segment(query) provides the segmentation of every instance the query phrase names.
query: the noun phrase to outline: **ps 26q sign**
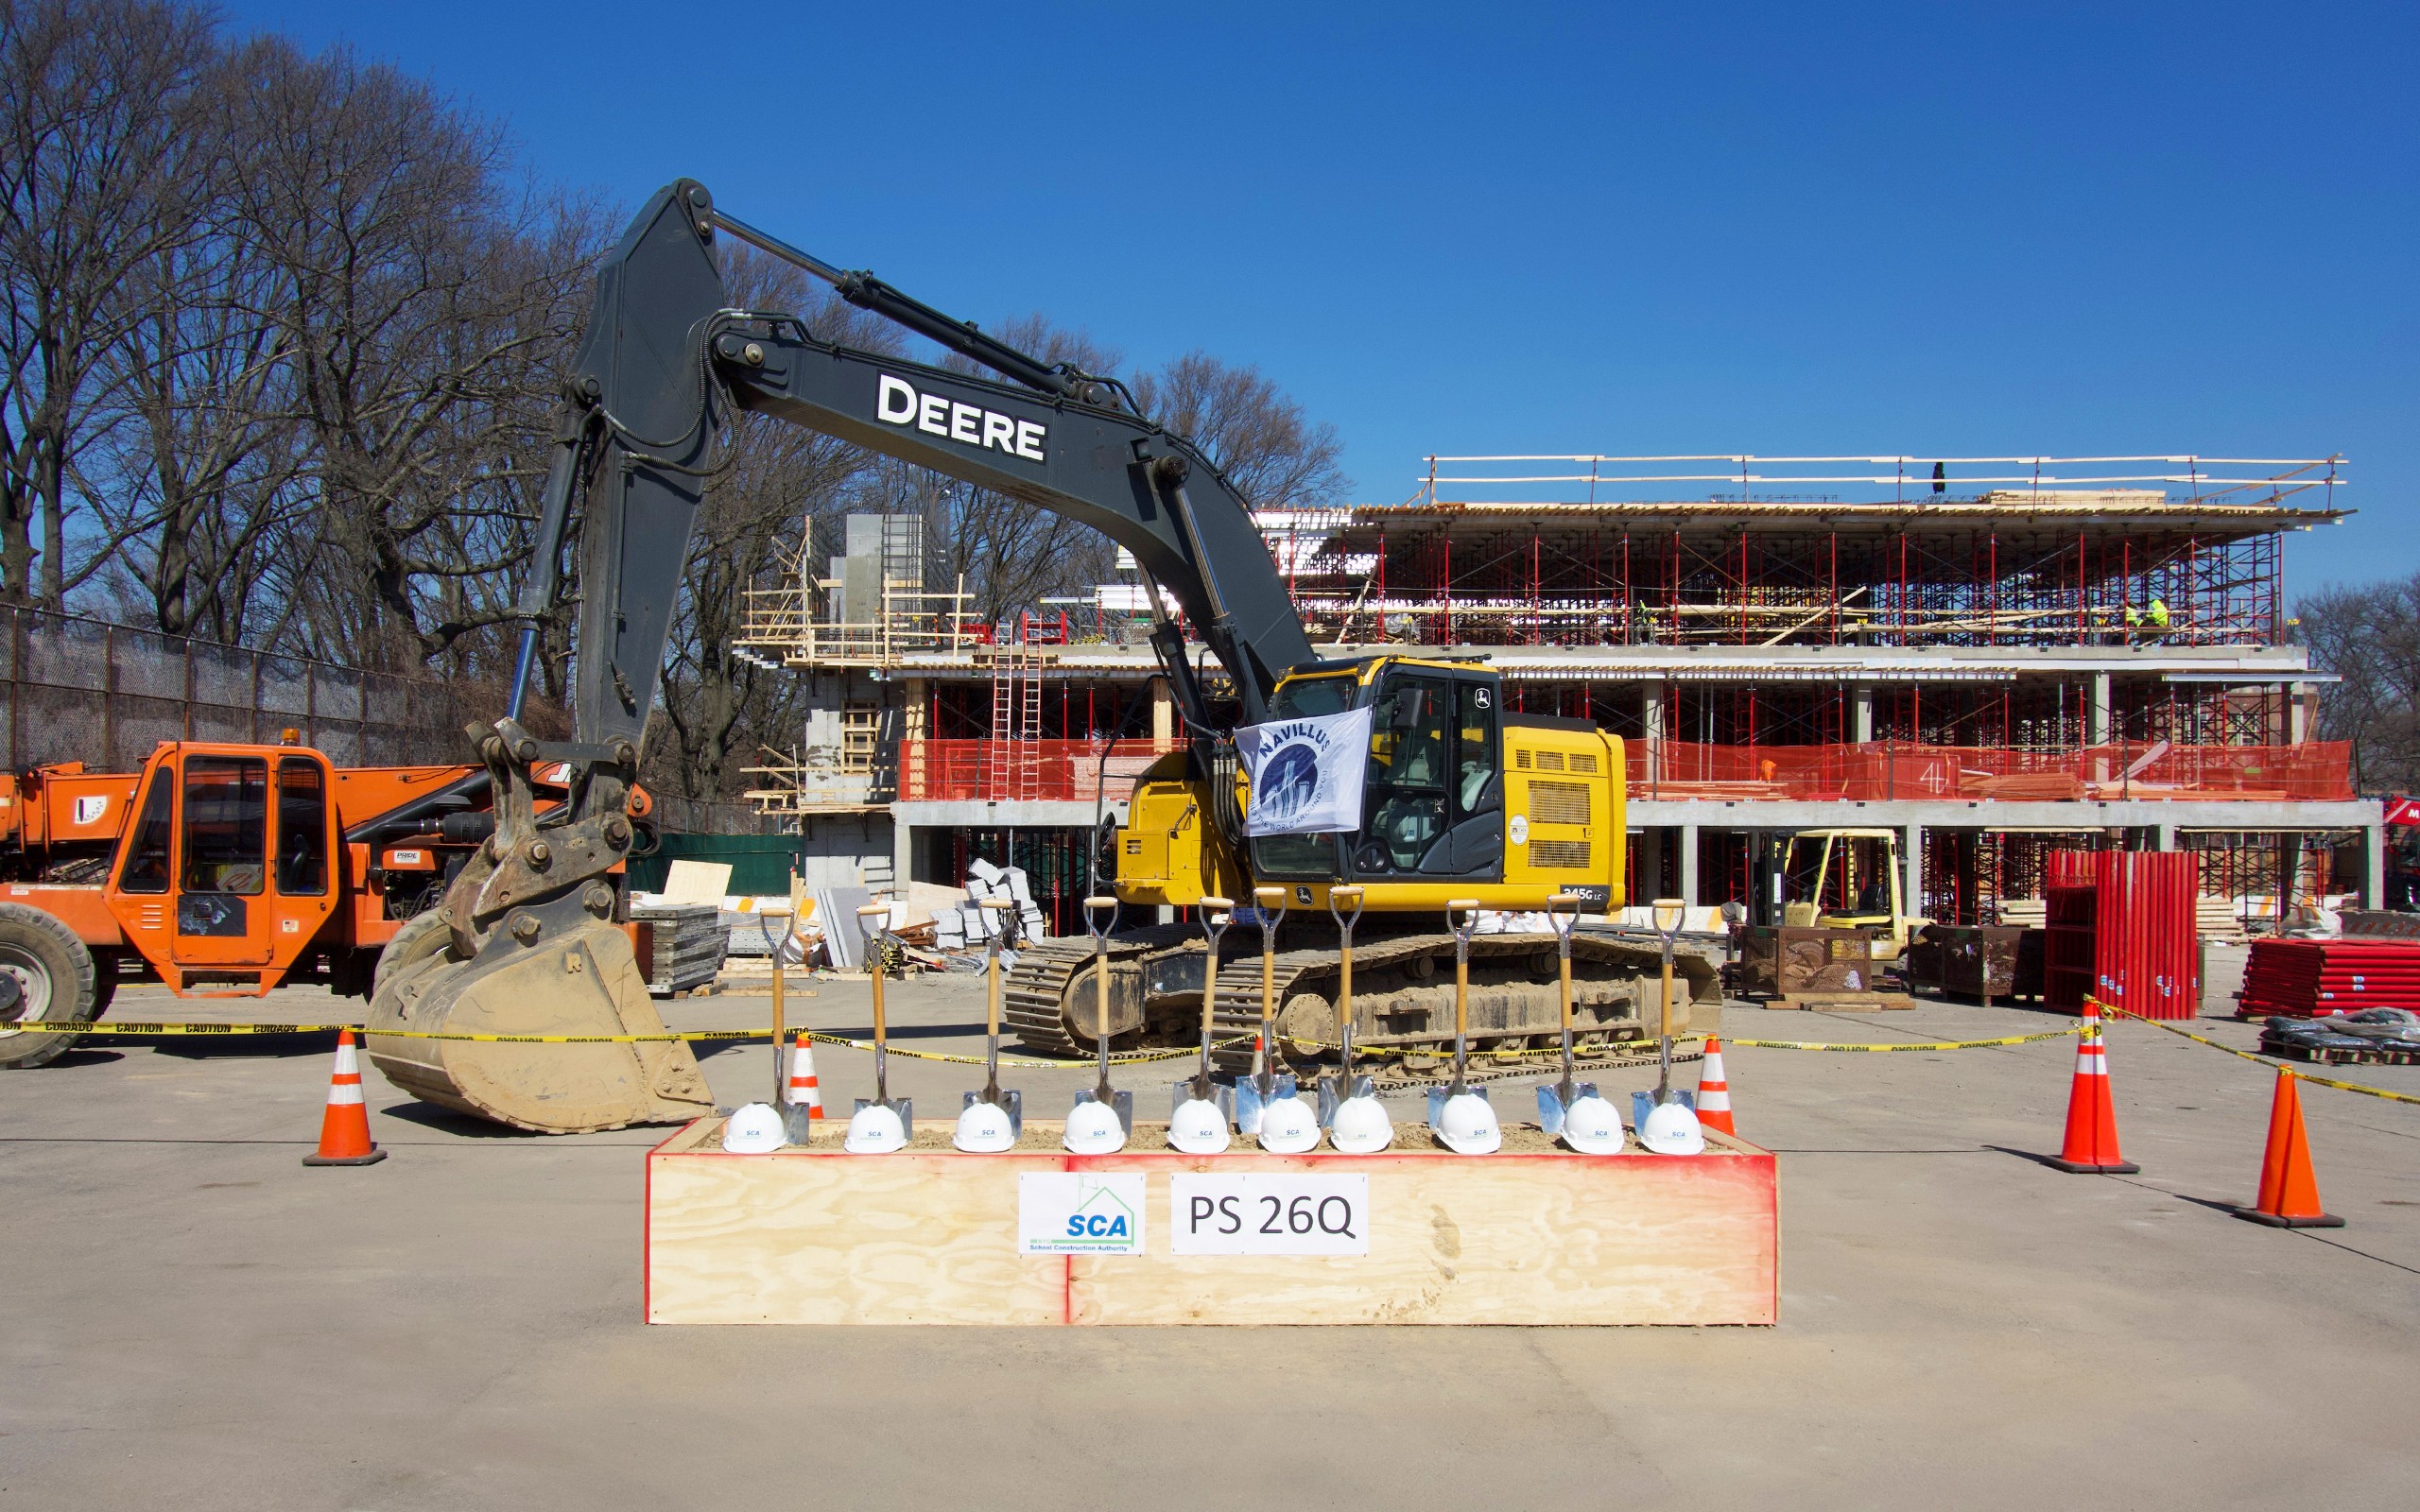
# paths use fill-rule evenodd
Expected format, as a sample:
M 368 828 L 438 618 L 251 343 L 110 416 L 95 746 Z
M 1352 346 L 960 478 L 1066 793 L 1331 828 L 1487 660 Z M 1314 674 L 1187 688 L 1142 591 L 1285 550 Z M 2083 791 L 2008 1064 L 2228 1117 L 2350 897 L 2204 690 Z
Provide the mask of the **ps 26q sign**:
M 1308 1175 L 1250 1174 L 1183 1174 L 1170 1177 L 1171 1251 L 1176 1254 L 1366 1255 L 1369 1251 L 1369 1178 L 1367 1174 Z

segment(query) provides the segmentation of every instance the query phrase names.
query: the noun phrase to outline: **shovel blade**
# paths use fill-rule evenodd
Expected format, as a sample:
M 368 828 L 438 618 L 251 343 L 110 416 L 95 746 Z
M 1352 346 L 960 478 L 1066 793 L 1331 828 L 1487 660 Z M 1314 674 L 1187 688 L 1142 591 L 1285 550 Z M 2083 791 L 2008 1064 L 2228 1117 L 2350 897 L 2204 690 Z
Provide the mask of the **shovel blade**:
M 1237 1083 L 1235 1091 L 1235 1125 L 1239 1134 L 1254 1137 L 1259 1133 L 1264 1110 L 1264 1102 L 1256 1082 L 1249 1077 Z
M 906 1137 L 912 1141 L 913 1135 L 912 1098 L 881 1100 L 880 1105 L 889 1108 L 899 1118 Z M 859 1098 L 855 1100 L 854 1110 L 860 1110 L 877 1104 L 875 1099 Z
M 1237 1090 L 1234 1086 L 1213 1082 L 1207 1101 L 1214 1103 L 1231 1125 L 1235 1121 L 1237 1103 Z M 1172 1121 L 1176 1109 L 1195 1098 L 1194 1081 L 1188 1078 L 1175 1083 L 1171 1089 L 1170 1116 Z M 1117 1095 L 1131 1106 L 1131 1093 L 1121 1092 Z
M 1022 1138 L 1022 1090 L 1003 1090 L 998 1092 L 997 1105 L 1007 1112 L 1012 1135 Z M 993 1099 L 986 1098 L 984 1091 L 968 1091 L 963 1095 L 962 1109 Z
M 1559 1135 L 1562 1131 L 1565 1121 L 1566 1104 L 1562 1100 L 1558 1084 L 1539 1085 L 1535 1090 L 1538 1115 L 1541 1130 L 1549 1135 Z

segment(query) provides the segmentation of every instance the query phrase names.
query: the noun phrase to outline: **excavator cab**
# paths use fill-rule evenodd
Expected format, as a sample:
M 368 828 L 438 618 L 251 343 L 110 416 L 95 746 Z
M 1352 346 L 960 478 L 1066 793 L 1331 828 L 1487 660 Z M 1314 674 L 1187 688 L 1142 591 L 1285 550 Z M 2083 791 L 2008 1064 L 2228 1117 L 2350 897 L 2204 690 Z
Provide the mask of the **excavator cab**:
M 337 842 L 332 770 L 324 755 L 313 749 L 164 743 L 145 765 L 134 817 L 104 888 L 104 902 L 129 939 L 177 990 L 220 983 L 233 995 L 264 994 L 316 938 L 337 906 L 332 873 Z
M 1472 664 L 1380 660 L 1292 675 L 1280 683 L 1271 701 L 1270 722 L 1329 715 L 1366 706 L 1373 713 L 1364 781 L 1362 827 L 1352 833 L 1261 836 L 1249 841 L 1253 875 L 1271 881 L 1441 882 L 1499 883 L 1503 875 L 1503 799 L 1498 723 L 1501 681 L 1495 673 Z

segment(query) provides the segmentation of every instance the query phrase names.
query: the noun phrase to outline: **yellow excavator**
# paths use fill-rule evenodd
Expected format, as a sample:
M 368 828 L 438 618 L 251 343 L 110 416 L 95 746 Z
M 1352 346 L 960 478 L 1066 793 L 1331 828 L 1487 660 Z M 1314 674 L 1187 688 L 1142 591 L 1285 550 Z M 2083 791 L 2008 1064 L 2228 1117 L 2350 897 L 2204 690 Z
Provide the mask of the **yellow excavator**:
M 1117 380 L 1035 359 L 862 273 L 832 266 L 719 209 L 702 185 L 683 179 L 653 195 L 600 270 L 593 314 L 563 391 L 512 700 L 517 714 L 575 503 L 583 509 L 572 740 L 537 741 L 510 716 L 471 731 L 497 793 L 495 832 L 430 916 L 398 936 L 381 962 L 365 1042 L 395 1085 L 429 1101 L 528 1129 L 569 1131 L 695 1117 L 711 1100 L 683 1043 L 528 1045 L 404 1037 L 395 1030 L 572 1035 L 661 1033 L 624 933 L 620 868 L 632 840 L 625 811 L 694 516 L 720 464 L 721 438 L 737 413 L 765 414 L 1089 524 L 1123 546 L 1181 613 L 1158 615 L 1150 641 L 1189 739 L 1140 780 L 1114 845 L 1115 891 L 1129 917 L 1283 886 L 1280 1047 L 1309 1057 L 1332 1036 L 1337 923 L 1328 918 L 1331 887 L 1361 888 L 1354 1036 L 1358 1047 L 1415 1055 L 1452 1036 L 1450 900 L 1476 898 L 1502 928 L 1473 944 L 1470 1028 L 1480 1049 L 1541 1042 L 1558 1030 L 1556 942 L 1543 911 L 1557 893 L 1616 910 L 1626 902 L 1623 746 L 1590 723 L 1508 710 L 1502 677 L 1478 656 L 1395 655 L 1323 660 L 1311 646 L 1243 497 L 1201 451 L 1145 417 Z M 1022 952 L 1008 991 L 1008 1021 L 1031 1046 L 1092 1049 L 1095 961 L 1111 972 L 1112 1042 L 1183 1041 L 1215 971 L 1220 1018 L 1239 1030 L 1259 1021 L 1259 959 L 1215 960 L 1200 929 L 1154 924 L 1119 931 L 1106 954 L 1047 943 Z M 1246 833 L 1250 793 L 1236 731 L 1296 727 L 1367 710 L 1356 827 L 1305 833 Z M 716 253 L 724 235 L 799 266 L 838 293 L 999 375 L 974 376 L 823 340 L 798 316 L 731 306 Z M 1661 954 L 1652 939 L 1591 926 L 1573 942 L 1577 1030 L 1582 1047 L 1639 1036 Z M 573 800 L 536 816 L 531 769 L 567 772 Z M 1678 966 L 1693 998 L 1716 993 L 1714 963 L 1685 954 Z

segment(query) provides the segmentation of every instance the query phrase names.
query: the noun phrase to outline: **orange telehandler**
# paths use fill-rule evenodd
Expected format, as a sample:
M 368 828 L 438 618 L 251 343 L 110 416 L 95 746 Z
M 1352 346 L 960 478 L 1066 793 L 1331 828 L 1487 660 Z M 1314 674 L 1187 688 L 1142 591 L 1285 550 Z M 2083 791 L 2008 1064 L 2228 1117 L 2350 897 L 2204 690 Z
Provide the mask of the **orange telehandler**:
M 381 954 L 398 936 L 428 931 L 446 885 L 495 829 L 485 765 L 342 767 L 290 737 L 282 745 L 164 742 L 132 773 L 95 773 L 73 762 L 0 776 L 0 1066 L 37 1067 L 65 1052 L 77 1035 L 20 1029 L 19 1022 L 95 1020 L 123 980 L 161 980 L 181 996 L 257 996 L 284 984 L 320 983 L 338 995 L 370 996 Z M 565 790 L 549 783 L 537 792 L 542 808 L 561 802 Z M 632 816 L 647 813 L 645 795 L 633 792 Z

